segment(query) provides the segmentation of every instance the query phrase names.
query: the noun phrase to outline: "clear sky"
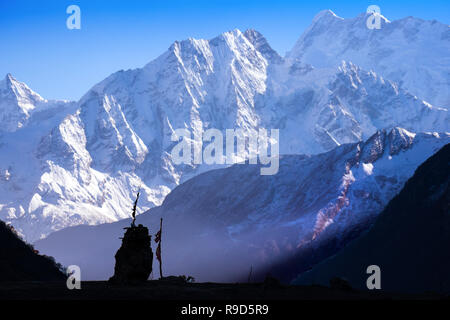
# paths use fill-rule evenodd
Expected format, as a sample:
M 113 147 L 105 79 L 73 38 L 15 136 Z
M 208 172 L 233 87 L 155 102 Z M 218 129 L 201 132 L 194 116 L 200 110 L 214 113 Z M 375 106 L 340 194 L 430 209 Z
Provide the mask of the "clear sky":
M 366 10 L 370 4 L 379 5 L 382 14 L 390 20 L 413 16 L 428 20 L 435 19 L 446 24 L 450 23 L 450 0 L 404 1 L 342 1 L 234 0 L 214 0 L 166 1 L 70 0 L 0 0 L 0 80 L 9 72 L 47 99 L 68 99 L 77 100 L 93 85 L 117 70 L 141 67 L 164 52 L 173 41 L 191 37 L 210 39 L 225 31 L 237 28 L 243 31 L 248 28 L 253 28 L 261 32 L 268 40 L 272 47 L 282 55 L 289 51 L 316 14 L 323 9 L 330 9 L 338 15 L 345 18 L 353 17 Z M 81 9 L 81 30 L 69 30 L 66 26 L 66 7 L 76 3 Z

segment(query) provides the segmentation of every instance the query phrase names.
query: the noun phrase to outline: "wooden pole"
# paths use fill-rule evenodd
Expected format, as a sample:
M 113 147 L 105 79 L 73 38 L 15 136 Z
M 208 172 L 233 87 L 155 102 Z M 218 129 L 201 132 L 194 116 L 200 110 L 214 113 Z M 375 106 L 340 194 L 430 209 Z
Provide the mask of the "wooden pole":
M 159 266 L 160 278 L 163 278 L 162 271 L 162 253 L 160 248 L 160 261 Z M 160 224 L 160 240 L 159 245 L 161 249 L 162 235 L 162 220 L 163 220 L 161 217 Z

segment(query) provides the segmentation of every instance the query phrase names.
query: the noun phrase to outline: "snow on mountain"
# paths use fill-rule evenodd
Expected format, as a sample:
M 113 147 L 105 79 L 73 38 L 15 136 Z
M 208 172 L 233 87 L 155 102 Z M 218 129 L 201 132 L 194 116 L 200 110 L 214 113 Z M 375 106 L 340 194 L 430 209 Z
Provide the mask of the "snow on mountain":
M 46 101 L 40 96 L 34 92 L 26 85 L 16 80 L 11 74 L 7 74 L 5 78 L 0 83 L 0 132 L 6 131 L 7 132 L 12 132 L 25 125 L 30 116 L 30 115 L 37 106 L 42 104 Z
M 402 87 L 419 98 L 437 106 L 449 107 L 450 103 L 450 38 L 450 31 L 449 26 L 435 20 L 429 21 L 411 17 L 390 21 L 381 16 L 381 29 L 367 29 L 366 22 L 369 15 L 364 13 L 352 19 L 343 19 L 329 10 L 324 10 L 317 15 L 310 26 L 301 36 L 291 51 L 287 54 L 287 58 L 294 61 L 299 60 L 319 68 L 338 66 L 342 60 L 349 61 L 368 71 L 372 70 L 385 78 L 397 82 Z
M 315 154 L 330 150 L 340 145 L 365 140 L 380 129 L 398 126 L 414 132 L 449 132 L 448 109 L 433 106 L 416 97 L 397 83 L 349 62 L 326 68 L 310 65 L 299 60 L 283 59 L 273 50 L 262 35 L 254 30 L 232 30 L 210 40 L 192 39 L 174 42 L 166 52 L 142 68 L 114 73 L 88 91 L 78 102 L 46 101 L 9 75 L 1 84 L 0 111 L 4 132 L 0 132 L 0 219 L 10 222 L 31 242 L 67 226 L 111 222 L 127 217 L 138 188 L 142 189 L 138 213 L 159 205 L 174 187 L 196 175 L 224 165 L 175 164 L 170 153 L 175 143 L 170 139 L 175 129 L 186 128 L 197 137 L 210 128 L 222 130 L 240 128 L 247 134 L 256 133 L 260 128 L 280 130 L 280 154 Z M 447 56 L 443 56 L 438 70 L 445 70 Z
M 435 292 L 448 293 L 450 289 L 450 283 L 448 275 L 450 264 L 450 253 L 447 246 L 450 241 L 449 222 L 449 206 L 450 194 L 449 189 L 450 173 L 449 169 L 450 155 L 450 144 L 447 144 L 418 168 L 415 172 L 413 177 L 407 181 L 400 193 L 393 198 L 377 218 L 370 230 L 348 245 L 335 255 L 325 260 L 310 270 L 302 274 L 295 280 L 295 284 L 304 284 L 328 285 L 330 279 L 336 277 L 345 278 L 352 287 L 362 290 L 367 290 L 366 282 L 368 277 L 366 270 L 370 265 L 377 265 L 381 270 L 381 290 L 396 292 Z
M 281 153 L 316 153 L 329 150 L 341 144 L 360 141 L 369 138 L 376 130 L 396 126 L 400 126 L 412 131 L 448 131 L 450 120 L 447 109 L 435 107 L 424 101 L 420 100 L 394 82 L 386 79 L 371 71 L 366 71 L 351 63 L 343 61 L 338 68 L 316 68 L 298 62 L 292 65 L 288 63 L 271 70 L 272 74 L 266 93 L 255 108 L 261 108 L 262 122 L 264 126 L 274 126 L 280 128 Z M 289 140 L 289 144 L 282 143 Z
M 160 204 L 169 191 L 184 179 L 203 169 L 188 165 L 175 166 L 170 158 L 170 151 L 174 144 L 170 139 L 174 129 L 187 128 L 199 135 L 208 127 L 222 129 L 240 127 L 247 131 L 258 129 L 258 121 L 254 111 L 254 95 L 264 93 L 267 62 L 238 29 L 224 34 L 209 41 L 192 39 L 175 43 L 161 56 L 143 68 L 115 73 L 94 87 L 78 102 L 53 123 L 51 128 L 29 125 L 13 135 L 2 137 L 1 171 L 5 177 L 0 185 L 3 191 L 0 210 L 0 218 L 9 221 L 29 240 L 33 241 L 63 227 L 85 223 L 92 224 L 115 221 L 128 216 L 137 189 L 143 188 L 139 211 L 143 211 Z M 16 140 L 27 144 L 26 148 L 17 151 Z M 26 152 L 27 161 L 19 161 L 16 156 Z M 25 137 L 33 134 L 33 143 Z
M 245 36 L 250 43 L 254 46 L 256 50 L 260 52 L 266 60 L 270 63 L 282 63 L 283 59 L 275 50 L 273 50 L 267 41 L 262 34 L 257 31 L 253 29 L 249 29 L 244 32 Z
M 311 156 L 299 155 L 283 156 L 280 160 L 280 170 L 277 175 L 261 176 L 257 165 L 240 164 L 200 174 L 177 187 L 167 196 L 161 206 L 152 209 L 137 218 L 137 222 L 148 226 L 154 234 L 158 230 L 160 216 L 165 221 L 162 247 L 165 274 L 189 274 L 202 281 L 232 281 L 246 279 L 251 265 L 255 273 L 262 268 L 293 255 L 315 244 L 315 254 L 325 258 L 346 244 L 349 232 L 357 236 L 372 222 L 422 162 L 450 141 L 450 134 L 437 134 L 413 133 L 401 128 L 395 128 L 389 131 L 380 130 L 365 142 L 342 145 L 326 153 Z M 58 231 L 35 243 L 39 250 L 54 257 L 63 264 L 80 264 L 86 279 L 105 279 L 113 273 L 114 253 L 120 245 L 119 238 L 125 226 L 129 225 L 130 218 L 116 223 L 97 226 L 79 226 Z M 330 237 L 340 243 L 332 250 L 327 246 Z

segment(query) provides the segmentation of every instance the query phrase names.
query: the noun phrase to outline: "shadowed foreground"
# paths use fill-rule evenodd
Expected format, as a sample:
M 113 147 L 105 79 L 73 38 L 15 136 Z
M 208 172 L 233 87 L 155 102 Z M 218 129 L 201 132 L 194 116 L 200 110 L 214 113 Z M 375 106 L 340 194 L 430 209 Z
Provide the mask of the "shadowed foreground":
M 130 286 L 122 286 L 112 285 L 107 282 L 91 281 L 81 283 L 81 290 L 68 290 L 64 282 L 20 282 L 0 283 L 0 300 L 132 300 L 256 300 L 339 300 L 420 299 L 432 300 L 444 298 L 440 296 L 431 294 L 423 295 L 415 295 L 393 294 L 381 291 L 375 292 L 349 290 L 319 286 L 284 286 L 276 284 L 253 283 L 239 284 L 205 283 L 182 283 L 160 280 L 152 280 L 140 285 Z
M 0 221 L 0 283 L 3 281 L 53 281 L 64 280 L 65 276 L 56 262 L 50 257 L 38 254 L 31 245 L 27 244 L 20 238 L 12 227 L 7 225 L 2 221 Z

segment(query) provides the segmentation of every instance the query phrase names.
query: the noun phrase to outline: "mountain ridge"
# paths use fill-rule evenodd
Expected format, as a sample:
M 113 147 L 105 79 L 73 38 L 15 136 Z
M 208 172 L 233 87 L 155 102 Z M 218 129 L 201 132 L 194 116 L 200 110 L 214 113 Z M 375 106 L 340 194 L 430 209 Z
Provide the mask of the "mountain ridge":
M 321 68 L 299 60 L 281 58 L 270 46 L 263 36 L 255 30 L 242 31 L 235 29 L 209 40 L 195 39 L 174 42 L 165 53 L 141 68 L 113 73 L 91 89 L 77 102 L 64 101 L 39 103 L 28 116 L 19 112 L 18 122 L 10 121 L 13 129 L 4 131 L 5 126 L 0 126 L 0 218 L 14 224 L 16 228 L 27 240 L 34 241 L 62 228 L 79 224 L 96 224 L 116 221 L 127 217 L 138 189 L 142 187 L 142 195 L 138 210 L 141 213 L 160 204 L 172 189 L 198 174 L 222 165 L 175 164 L 170 152 L 175 143 L 170 138 L 176 128 L 185 128 L 199 136 L 208 129 L 241 129 L 248 135 L 256 133 L 260 128 L 280 130 L 280 154 L 316 154 L 331 150 L 340 145 L 366 140 L 378 130 L 399 126 L 413 132 L 449 132 L 448 109 L 431 105 L 407 90 L 399 83 L 350 62 L 340 62 L 335 66 Z M 16 117 L 18 105 L 0 97 L 0 106 L 6 105 Z M 446 70 L 446 61 L 443 57 L 441 70 Z M 6 108 L 0 108 L 0 120 L 4 115 Z
M 161 206 L 153 208 L 138 217 L 137 222 L 145 225 L 156 232 L 161 216 L 164 222 L 165 238 L 162 248 L 166 273 L 174 274 L 189 274 L 202 281 L 237 281 L 245 280 L 252 265 L 254 275 L 272 264 L 299 251 L 303 251 L 313 247 L 316 256 L 326 257 L 333 254 L 368 227 L 387 203 L 401 188 L 417 167 L 450 139 L 450 134 L 414 134 L 400 128 L 395 128 L 389 131 L 381 130 L 364 142 L 343 145 L 325 153 L 314 155 L 286 155 L 280 157 L 280 170 L 276 176 L 260 176 L 258 165 L 240 164 L 199 174 L 176 187 L 164 200 Z M 96 226 L 79 226 L 58 231 L 35 243 L 38 249 L 55 257 L 64 264 L 80 264 L 86 277 L 93 279 L 105 279 L 113 269 L 113 255 L 118 246 L 121 230 L 132 222 L 129 218 L 115 223 Z M 316 262 L 313 255 L 306 264 L 311 267 Z
M 381 289 L 389 291 L 416 292 L 435 292 L 448 293 L 450 289 L 447 273 L 450 258 L 446 245 L 449 241 L 449 223 L 448 219 L 450 194 L 449 185 L 450 180 L 448 167 L 450 159 L 450 144 L 446 144 L 436 153 L 419 166 L 412 177 L 408 180 L 400 193 L 391 200 L 370 229 L 359 238 L 347 245 L 343 250 L 297 277 L 293 282 L 297 284 L 324 284 L 332 277 L 337 276 L 345 278 L 354 288 L 367 289 L 365 280 L 369 277 L 365 272 L 368 266 L 374 264 L 379 266 L 381 271 Z

